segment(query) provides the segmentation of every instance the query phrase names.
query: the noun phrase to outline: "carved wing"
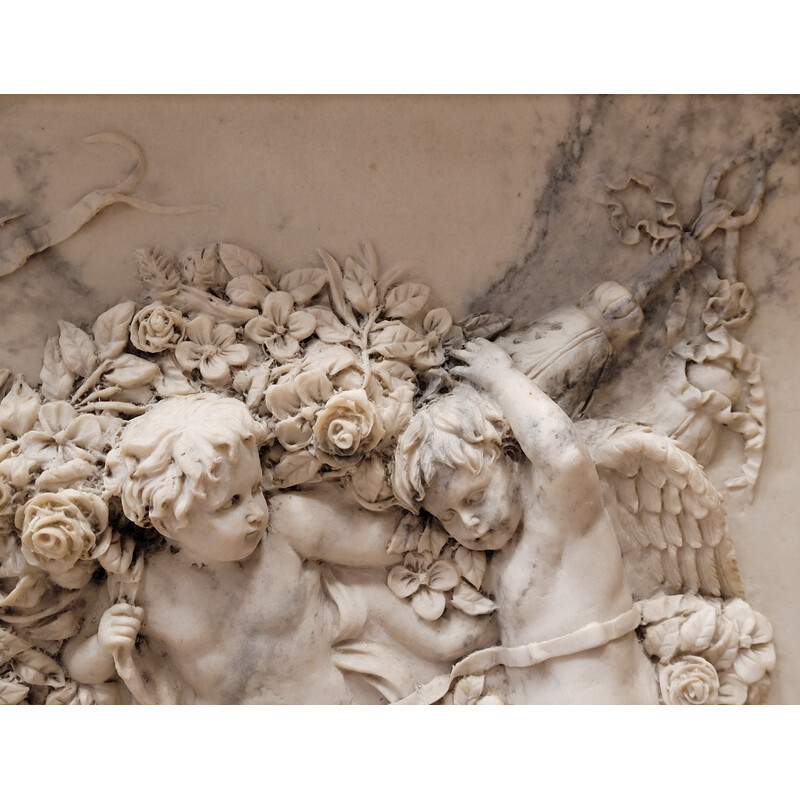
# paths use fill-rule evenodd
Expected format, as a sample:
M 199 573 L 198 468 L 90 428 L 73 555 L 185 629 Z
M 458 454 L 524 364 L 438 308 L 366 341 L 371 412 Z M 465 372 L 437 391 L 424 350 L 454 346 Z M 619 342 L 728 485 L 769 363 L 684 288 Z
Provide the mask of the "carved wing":
M 669 593 L 693 592 L 712 597 L 742 597 L 744 590 L 727 527 L 721 497 L 695 459 L 669 438 L 655 433 L 648 427 L 609 420 L 586 420 L 578 423 L 598 470 L 603 486 L 606 505 L 617 532 L 626 572 L 636 599 L 649 598 L 661 591 Z

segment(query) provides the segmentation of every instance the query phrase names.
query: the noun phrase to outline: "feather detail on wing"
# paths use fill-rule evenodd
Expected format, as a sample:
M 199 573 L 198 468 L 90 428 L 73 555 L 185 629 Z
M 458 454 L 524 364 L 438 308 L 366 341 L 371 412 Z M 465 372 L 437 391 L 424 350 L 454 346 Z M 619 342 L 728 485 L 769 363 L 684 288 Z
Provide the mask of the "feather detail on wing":
M 672 439 L 655 433 L 646 426 L 597 419 L 578 422 L 578 427 L 589 449 L 603 484 L 605 502 L 618 536 L 626 572 L 636 599 L 648 598 L 660 592 L 673 593 L 692 592 L 711 597 L 742 597 L 744 590 L 727 528 L 722 499 L 699 464 Z

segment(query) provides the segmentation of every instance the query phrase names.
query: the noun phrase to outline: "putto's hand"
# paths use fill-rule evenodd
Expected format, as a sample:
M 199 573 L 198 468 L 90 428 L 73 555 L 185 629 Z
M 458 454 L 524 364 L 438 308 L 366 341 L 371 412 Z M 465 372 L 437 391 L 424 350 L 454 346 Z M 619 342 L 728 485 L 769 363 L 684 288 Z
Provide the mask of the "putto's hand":
M 118 603 L 107 610 L 101 618 L 98 630 L 98 641 L 103 648 L 110 653 L 120 649 L 129 649 L 133 647 L 144 616 L 144 610 L 140 607 L 125 603 Z
M 508 354 L 497 345 L 482 338 L 466 342 L 464 349 L 452 351 L 452 355 L 460 360 L 465 362 L 465 366 L 459 366 L 452 368 L 451 372 L 456 375 L 467 379 L 484 389 L 489 391 L 502 380 L 507 371 L 514 368 L 513 362 Z

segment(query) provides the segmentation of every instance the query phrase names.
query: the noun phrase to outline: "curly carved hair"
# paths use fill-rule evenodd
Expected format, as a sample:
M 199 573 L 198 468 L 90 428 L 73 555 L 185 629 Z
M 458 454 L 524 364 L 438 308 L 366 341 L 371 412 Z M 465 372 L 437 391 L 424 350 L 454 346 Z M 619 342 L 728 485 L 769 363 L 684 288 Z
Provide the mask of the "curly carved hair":
M 127 425 L 119 441 L 106 457 L 105 496 L 120 496 L 125 515 L 139 526 L 160 529 L 159 522 L 169 517 L 182 524 L 195 498 L 207 496 L 205 488 L 216 479 L 216 474 L 221 464 L 235 457 L 238 444 L 252 442 L 257 446 L 265 439 L 263 430 L 240 401 L 211 393 L 201 393 L 192 396 L 170 398 L 162 401 Z
M 488 459 L 491 465 L 504 451 L 516 458 L 519 451 L 510 428 L 498 408 L 469 384 L 458 384 L 450 394 L 439 397 L 419 410 L 399 439 L 396 447 L 393 475 L 393 491 L 398 501 L 410 511 L 417 512 L 439 469 L 466 470 L 477 476 Z

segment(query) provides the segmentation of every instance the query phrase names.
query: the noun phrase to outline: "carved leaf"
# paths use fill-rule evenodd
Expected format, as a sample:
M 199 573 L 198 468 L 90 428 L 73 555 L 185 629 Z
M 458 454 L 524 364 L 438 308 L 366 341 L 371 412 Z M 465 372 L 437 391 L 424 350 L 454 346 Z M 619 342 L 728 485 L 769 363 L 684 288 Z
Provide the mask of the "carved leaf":
M 286 381 L 271 386 L 265 391 L 264 401 L 267 409 L 279 419 L 284 419 L 299 413 L 303 405 L 299 395 L 292 381 Z
M 273 480 L 281 486 L 288 487 L 299 485 L 309 481 L 317 475 L 321 468 L 321 463 L 308 451 L 286 454 L 276 466 L 273 472 Z
M 353 487 L 360 498 L 370 503 L 374 503 L 381 499 L 387 486 L 384 464 L 379 456 L 373 455 L 364 459 L 350 477 Z
M 69 370 L 61 357 L 61 351 L 58 345 L 58 336 L 50 336 L 44 349 L 44 359 L 42 363 L 42 370 L 39 376 L 42 387 L 42 394 L 49 400 L 66 400 L 69 396 L 75 381 L 75 374 Z
M 463 330 L 464 334 L 471 338 L 485 338 L 489 339 L 507 328 L 511 324 L 512 319 L 503 315 L 490 313 L 469 316 L 464 320 L 459 323 Z
M 35 484 L 38 491 L 43 492 L 50 492 L 70 486 L 81 480 L 86 480 L 94 476 L 95 468 L 91 463 L 83 459 L 75 458 L 65 463 L 46 470 L 38 477 Z
M 295 388 L 303 404 L 307 405 L 320 404 L 325 402 L 329 399 L 333 392 L 333 386 L 330 380 L 324 371 L 320 369 L 312 369 L 301 372 L 294 381 Z
M 91 337 L 86 333 L 71 323 L 61 320 L 59 324 L 60 332 L 59 343 L 62 357 L 68 369 L 82 377 L 88 376 L 97 365 L 97 357 Z
M 345 295 L 353 307 L 360 313 L 364 315 L 368 314 L 377 308 L 378 298 L 374 280 L 366 268 L 351 258 L 346 258 L 343 281 Z
M 93 334 L 99 360 L 113 359 L 120 355 L 124 350 L 128 340 L 130 323 L 137 306 L 131 301 L 119 304 L 107 310 L 98 317 L 93 327 Z
M 672 659 L 678 651 L 680 646 L 680 618 L 672 618 L 658 624 L 647 626 L 645 630 L 645 649 L 648 654 L 657 656 L 662 663 L 666 663 Z
M 424 320 L 423 327 L 425 331 L 438 334 L 441 337 L 445 336 L 451 329 L 453 325 L 452 317 L 449 311 L 445 308 L 437 308 L 429 311 Z
M 372 336 L 372 349 L 386 358 L 407 361 L 412 359 L 424 346 L 424 340 L 412 329 L 402 323 L 398 322 L 387 325 Z
M 27 696 L 29 692 L 29 687 L 17 682 L 0 679 L 0 704 L 7 705 L 15 705 L 21 703 Z
M 418 549 L 416 548 L 424 530 L 424 523 L 422 519 L 414 514 L 406 513 L 401 519 L 394 532 L 393 536 L 387 549 L 388 553 L 399 554 Z
M 462 577 L 471 583 L 476 589 L 480 589 L 486 568 L 486 556 L 483 551 L 471 550 L 465 547 L 459 546 L 454 553 L 454 561 Z
M 386 294 L 384 315 L 388 318 L 408 318 L 419 312 L 426 305 L 430 292 L 430 288 L 424 284 L 412 283 L 404 283 L 392 289 Z
M 354 341 L 354 336 L 352 330 L 343 325 L 339 319 L 332 310 L 321 306 L 307 308 L 308 312 L 313 315 L 317 321 L 316 332 L 317 337 L 322 341 L 326 343 L 333 344 Z
M 154 381 L 154 387 L 161 397 L 185 396 L 195 393 L 196 389 L 186 377 L 184 373 L 175 360 L 174 356 L 170 353 L 160 361 L 160 373 Z
M 318 268 L 304 268 L 289 272 L 281 277 L 279 283 L 280 290 L 290 293 L 297 305 L 303 305 L 320 292 L 327 282 L 328 276 L 326 270 Z
M 235 278 L 244 275 L 261 273 L 263 267 L 261 259 L 258 255 L 246 249 L 233 244 L 225 243 L 218 244 L 218 252 L 219 258 L 225 268 L 231 276 Z
M 493 601 L 462 580 L 453 593 L 452 601 L 452 605 L 459 610 L 471 616 L 477 616 L 492 613 L 497 607 Z
M 47 685 L 55 687 L 63 686 L 65 682 L 63 670 L 53 659 L 40 651 L 29 649 L 17 655 L 15 666 L 17 674 L 27 683 L 37 685 Z
M 226 286 L 225 293 L 232 302 L 241 306 L 252 308 L 260 307 L 267 294 L 268 290 L 272 286 L 268 278 L 262 274 L 253 275 L 247 274 L 232 279 Z
M 78 632 L 81 621 L 77 613 L 73 610 L 68 610 L 48 622 L 28 631 L 28 635 L 40 641 L 58 641 L 73 637 Z
M 430 553 L 433 558 L 438 558 L 442 551 L 449 541 L 449 536 L 437 521 L 429 520 L 425 526 L 423 534 L 418 543 L 417 547 L 420 553 Z
M 114 368 L 104 376 L 108 382 L 121 388 L 129 388 L 151 383 L 156 379 L 160 371 L 158 365 L 130 354 L 123 354 L 114 361 Z
M 384 441 L 388 441 L 394 436 L 400 433 L 407 425 L 411 418 L 413 411 L 412 405 L 414 390 L 411 385 L 406 384 L 398 387 L 386 398 L 388 402 L 380 408 L 381 418 L 385 432 Z
M 0 425 L 5 431 L 13 434 L 18 438 L 32 429 L 38 418 L 41 402 L 38 394 L 29 386 L 22 376 L 18 374 L 9 392 L 0 403 Z
M 683 652 L 696 653 L 703 653 L 710 645 L 716 629 L 716 610 L 711 604 L 690 615 L 682 625 L 680 631 L 680 647 Z
M 44 595 L 51 587 L 46 577 L 40 573 L 28 573 L 20 577 L 11 592 L 2 599 L 0 606 L 7 607 L 14 607 L 18 609 L 30 609 L 37 605 Z M 14 561 L 23 560 L 24 564 L 4 564 L 4 577 L 8 577 L 16 572 L 27 569 L 27 563 L 22 555 L 21 551 L 16 551 Z
M 345 301 L 342 273 L 338 263 L 332 255 L 324 250 L 318 248 L 317 253 L 323 261 L 327 269 L 329 278 L 329 287 L 332 306 L 336 312 L 346 323 L 354 328 L 358 328 L 357 323 L 350 307 Z

